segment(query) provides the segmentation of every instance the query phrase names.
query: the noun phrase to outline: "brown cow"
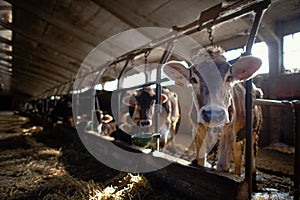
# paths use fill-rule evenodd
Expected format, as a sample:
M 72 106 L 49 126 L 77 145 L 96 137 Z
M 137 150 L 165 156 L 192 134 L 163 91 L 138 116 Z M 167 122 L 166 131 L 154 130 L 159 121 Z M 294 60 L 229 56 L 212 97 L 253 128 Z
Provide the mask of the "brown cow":
M 236 63 L 231 66 L 221 54 L 223 49 L 210 47 L 201 51 L 196 56 L 192 58 L 192 66 L 188 67 L 186 62 L 170 61 L 164 65 L 163 70 L 166 75 L 180 85 L 192 86 L 194 102 L 197 112 L 196 127 L 194 127 L 195 138 L 194 138 L 196 154 L 196 164 L 204 166 L 206 155 L 212 148 L 219 139 L 218 155 L 217 170 L 222 171 L 229 171 L 229 166 L 230 156 L 233 148 L 235 167 L 235 173 L 239 175 L 241 171 L 242 151 L 242 141 L 237 139 L 244 132 L 245 126 L 245 89 L 240 82 L 247 80 L 258 70 L 261 65 L 261 60 L 252 56 L 246 56 L 239 59 Z M 256 106 L 254 110 L 254 133 L 258 131 L 261 123 L 261 112 L 255 112 L 258 108 Z M 253 173 L 255 169 L 253 166 Z

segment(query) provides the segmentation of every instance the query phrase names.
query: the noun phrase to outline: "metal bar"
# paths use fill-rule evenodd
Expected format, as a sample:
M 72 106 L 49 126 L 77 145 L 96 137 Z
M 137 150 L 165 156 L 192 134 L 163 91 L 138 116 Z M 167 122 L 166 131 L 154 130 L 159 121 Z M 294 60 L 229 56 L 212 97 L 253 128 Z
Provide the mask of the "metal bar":
M 150 86 L 151 85 L 159 83 L 156 81 L 152 81 L 154 82 L 150 82 L 136 86 L 134 86 L 126 88 L 122 88 L 114 92 L 120 92 L 125 91 L 138 89 L 144 87 Z M 163 80 L 162 78 L 160 82 L 163 83 L 161 82 L 166 82 L 170 80 L 168 78 L 164 78 Z
M 299 200 L 300 198 L 300 170 L 299 172 L 300 166 L 300 101 L 298 100 L 294 101 L 293 102 L 295 113 L 295 149 L 294 168 L 294 200 Z
M 262 99 L 257 99 L 252 102 L 256 105 L 265 106 L 278 106 L 289 107 L 293 107 L 293 103 L 290 101 L 284 100 L 282 101 L 278 100 Z
M 255 174 L 252 174 L 252 168 L 253 164 L 252 155 L 253 154 L 252 149 L 252 111 L 253 105 L 252 98 L 252 88 L 253 80 L 251 79 L 247 81 L 246 82 L 246 94 L 245 98 L 246 116 L 246 157 L 245 161 L 246 165 L 245 170 L 245 179 L 248 184 L 248 197 L 250 200 L 252 196 L 253 184 L 256 186 L 256 178 Z M 245 51 L 246 56 L 251 54 L 252 47 L 254 43 L 263 14 L 264 7 L 256 10 L 256 13 L 252 28 L 250 33 L 246 47 L 246 53 Z
M 127 68 L 129 61 L 131 58 L 127 57 L 126 61 L 123 68 L 122 69 L 118 77 L 118 89 L 121 88 L 122 88 L 123 84 L 123 77 L 122 79 L 123 73 L 124 73 L 126 68 Z
M 177 31 L 173 31 L 159 38 L 144 45 L 138 49 L 129 52 L 120 56 L 116 59 L 109 62 L 104 65 L 108 66 L 112 66 L 125 60 L 130 56 L 133 58 L 136 56 L 141 54 L 148 50 L 161 46 L 167 42 L 172 42 L 177 39 L 179 39 L 183 37 L 186 37 L 186 35 L 190 35 L 201 30 L 205 28 L 205 26 L 211 21 L 208 21 L 201 26 L 198 22 L 198 18 L 197 20 L 185 26 L 190 28 L 189 29 L 185 29 L 180 27 L 178 29 L 183 32 L 179 32 Z M 249 6 L 231 14 L 229 14 L 225 16 L 226 10 L 221 12 L 225 14 L 224 15 L 214 20 L 214 25 L 227 21 L 236 17 L 241 16 L 250 12 L 258 8 L 263 8 L 263 9 L 267 8 L 270 3 L 270 0 L 265 0 L 258 3 Z M 87 76 L 88 74 L 95 73 L 98 69 L 88 73 L 85 75 L 78 77 L 79 78 Z M 229 8 L 229 13 L 233 12 L 232 11 L 230 7 Z M 7 41 L 7 43 L 11 44 L 11 41 Z M 189 25 L 192 24 L 194 25 Z
M 161 82 L 161 72 L 162 66 L 165 62 L 166 63 L 173 51 L 175 46 L 175 43 L 173 42 L 171 43 L 169 43 L 163 54 L 159 64 L 157 68 L 156 81 L 157 81 L 156 86 L 156 96 L 155 115 L 155 132 L 158 133 L 159 131 L 159 124 L 161 109 L 161 103 L 162 105 L 161 98 L 162 89 Z M 160 143 L 160 139 L 158 136 L 157 141 L 157 150 L 158 152 L 160 148 L 159 143 Z
M 109 62 L 104 65 L 108 66 L 111 66 L 121 62 L 125 60 L 130 56 L 134 57 L 143 53 L 148 50 L 150 50 L 161 46 L 167 43 L 171 43 L 175 40 L 182 38 L 197 32 L 200 31 L 206 27 L 206 25 L 210 23 L 212 19 L 204 23 L 199 25 L 198 20 L 194 22 L 192 22 L 194 26 L 186 25 L 187 29 L 179 27 L 179 31 L 173 31 L 161 37 L 142 46 L 137 49 L 134 50 L 126 53 L 120 56 L 116 59 Z M 215 25 L 222 23 L 229 20 L 246 14 L 260 8 L 263 9 L 267 8 L 270 3 L 270 0 L 265 0 L 258 3 L 249 6 L 238 11 L 234 12 L 231 14 L 225 15 L 215 19 L 214 24 Z M 97 70 L 90 72 L 91 73 L 97 72 L 95 71 Z

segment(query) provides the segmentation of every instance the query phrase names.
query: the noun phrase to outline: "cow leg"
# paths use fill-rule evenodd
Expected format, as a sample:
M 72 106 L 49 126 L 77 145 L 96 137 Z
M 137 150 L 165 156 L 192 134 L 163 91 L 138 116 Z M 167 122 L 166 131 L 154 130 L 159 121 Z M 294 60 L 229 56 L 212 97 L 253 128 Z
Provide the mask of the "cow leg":
M 240 142 L 234 142 L 233 149 L 234 160 L 235 166 L 235 174 L 237 175 L 241 175 L 241 169 L 242 161 L 243 145 L 243 141 L 238 141 Z
M 207 130 L 206 129 L 203 125 L 199 124 L 194 130 L 195 135 L 194 140 L 195 150 L 196 156 L 195 160 L 196 160 L 198 165 L 203 166 L 205 166 L 204 165 L 206 161 L 206 153 L 208 152 L 200 152 L 201 147 L 203 143 Z
M 235 135 L 233 132 L 233 127 L 231 123 L 230 125 L 228 125 L 224 126 L 223 131 L 221 134 L 220 139 L 219 147 L 218 152 L 218 159 L 217 170 L 220 171 L 229 171 L 229 163 L 230 157 L 234 143 Z

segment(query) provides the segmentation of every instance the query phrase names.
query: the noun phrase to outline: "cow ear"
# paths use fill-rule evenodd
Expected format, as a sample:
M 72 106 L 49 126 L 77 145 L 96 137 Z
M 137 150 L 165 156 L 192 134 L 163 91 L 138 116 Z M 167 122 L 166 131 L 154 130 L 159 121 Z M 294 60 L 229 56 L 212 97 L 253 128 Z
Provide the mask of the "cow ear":
M 238 61 L 234 63 L 232 67 L 232 71 L 233 77 L 235 80 L 244 81 L 252 77 L 255 72 L 261 67 L 262 63 L 261 59 L 258 58 L 253 56 L 244 56 L 237 60 Z
M 163 72 L 167 75 L 169 79 L 174 80 L 176 84 L 183 86 L 187 86 L 189 83 L 189 81 L 190 71 L 189 71 L 187 63 L 184 61 L 170 61 L 163 65 Z
M 136 98 L 130 95 L 129 95 L 125 97 L 124 97 L 122 102 L 126 105 L 129 106 L 133 106 L 134 107 L 137 103 L 136 99 L 134 99 Z
M 111 115 L 107 114 L 105 114 L 102 119 L 102 122 L 106 123 L 110 123 L 109 122 L 113 121 L 113 117 Z
M 168 96 L 164 94 L 161 94 L 161 100 L 162 104 L 167 102 L 168 98 Z

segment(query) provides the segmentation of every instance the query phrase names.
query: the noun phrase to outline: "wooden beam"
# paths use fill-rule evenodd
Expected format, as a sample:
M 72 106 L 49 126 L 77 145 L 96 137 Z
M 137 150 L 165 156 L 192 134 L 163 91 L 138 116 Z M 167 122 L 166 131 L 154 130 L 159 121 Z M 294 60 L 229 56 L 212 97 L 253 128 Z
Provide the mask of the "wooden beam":
M 32 81 L 33 80 L 26 76 L 19 77 L 17 78 L 13 76 L 12 79 L 13 83 L 14 82 L 19 84 L 16 85 L 24 86 L 26 88 L 31 88 L 32 91 L 34 89 L 33 86 L 38 87 L 36 86 L 41 87 L 49 87 L 49 85 L 44 82 L 38 81 L 40 80 Z M 20 83 L 21 81 L 21 84 L 18 83 Z
M 27 51 L 31 49 L 29 49 L 27 50 L 22 47 L 16 43 L 14 43 L 11 41 L 7 39 L 0 36 L 0 42 L 7 44 L 12 46 L 18 50 L 23 51 L 21 52 L 26 52 L 30 55 L 31 53 L 32 55 L 45 60 L 48 62 L 52 63 L 57 66 L 70 71 L 70 72 L 74 73 L 78 70 L 72 70 L 71 71 L 69 67 L 65 67 L 60 64 L 59 63 L 56 58 L 57 57 L 53 55 L 53 53 L 47 54 L 43 52 L 39 51 L 38 53 L 36 50 L 32 50 L 31 52 Z M 73 64 L 72 66 L 74 66 Z M 72 67 L 70 68 L 72 69 Z
M 13 24 L 5 22 L 2 20 L 0 20 L 0 25 L 6 27 L 6 28 L 11 30 L 14 31 L 15 34 L 19 34 L 26 38 L 30 39 L 30 40 L 38 43 L 39 44 L 44 45 L 52 49 L 53 50 L 65 55 L 80 63 L 83 61 L 85 55 L 84 52 L 80 51 L 77 50 L 79 49 L 72 49 L 72 50 L 68 48 L 67 47 L 65 43 L 60 43 L 56 40 L 47 40 L 47 38 L 41 36 L 35 33 L 29 33 L 25 32 L 21 29 L 15 26 L 13 26 Z M 90 65 L 90 63 L 85 63 L 88 65 Z
M 121 5 L 116 1 L 111 1 L 95 0 L 91 0 L 112 14 L 125 23 L 134 28 L 145 27 L 156 27 L 157 25 L 152 23 L 145 18 L 136 14 L 133 10 L 129 8 L 125 5 Z
M 30 61 L 30 60 L 37 65 L 43 66 L 44 64 L 41 65 L 41 63 L 45 63 L 47 65 L 51 66 L 51 68 L 54 72 L 56 70 L 67 77 L 70 78 L 70 76 L 66 76 L 71 74 L 73 74 L 72 75 L 76 73 L 80 66 L 80 64 L 74 63 L 71 61 L 61 61 L 61 60 L 54 57 L 53 58 L 50 52 L 48 56 L 47 55 L 47 54 L 41 51 L 40 48 L 32 51 L 24 51 L 21 49 L 17 48 L 14 48 L 13 57 L 17 58 L 21 58 L 24 60 Z M 25 55 L 30 55 L 30 59 L 28 56 Z
M 76 63 L 76 62 L 77 61 L 72 59 L 68 57 L 66 58 L 71 60 L 69 60 L 63 59 L 65 60 L 58 59 L 57 52 L 58 51 L 53 51 L 45 52 L 41 46 L 39 48 L 25 47 L 17 43 L 15 39 L 14 43 L 11 42 L 14 50 L 13 51 L 14 56 L 16 51 L 20 51 L 33 56 L 44 60 L 54 65 L 56 65 L 60 68 L 67 70 L 73 73 L 77 72 L 77 67 L 78 68 L 80 67 L 80 63 Z M 76 69 L 72 69 L 75 67 Z M 70 64 L 73 63 L 75 64 Z M 1 36 L 0 38 L 1 40 Z
M 25 94 L 30 96 L 34 96 L 34 94 L 39 93 L 44 90 L 45 90 L 51 86 L 41 84 L 40 82 L 36 81 L 34 82 L 29 78 L 24 77 L 16 79 L 17 78 L 12 77 L 12 90 L 18 90 Z
M 43 88 L 45 91 L 48 88 L 52 87 L 48 85 L 43 82 L 43 83 L 39 81 L 33 81 L 28 77 L 20 77 L 16 79 L 17 78 L 12 77 L 12 86 L 13 88 L 17 88 L 27 90 L 30 92 L 26 92 L 26 93 L 31 95 L 36 92 L 40 92 L 41 91 L 36 91 L 37 88 Z
M 52 76 L 52 75 L 46 72 L 44 71 L 46 70 L 41 70 L 33 68 L 32 69 L 30 65 L 24 66 L 22 64 L 22 68 L 21 66 L 17 67 L 14 67 L 13 72 L 16 73 L 17 76 L 20 71 L 22 72 L 26 72 L 38 75 L 41 78 L 49 80 L 56 82 L 61 82 L 65 80 L 64 78 L 57 78 L 56 76 Z
M 44 77 L 39 73 L 30 71 L 27 71 L 19 69 L 14 69 L 13 72 L 15 77 L 22 76 L 26 76 L 30 77 L 32 81 L 37 80 L 44 81 L 42 82 L 49 83 L 49 85 L 54 85 L 58 82 L 51 79 L 48 79 Z
M 45 70 L 43 71 L 50 73 L 48 74 L 53 74 L 53 76 L 57 76 L 66 79 L 73 79 L 75 75 L 75 72 L 72 72 L 68 71 L 64 68 L 61 69 L 60 67 L 49 63 L 43 60 L 37 60 L 37 58 L 30 56 L 32 57 L 26 57 L 25 55 L 21 55 L 18 53 L 14 52 L 14 57 L 16 58 L 14 63 L 16 63 L 16 59 L 20 59 L 21 60 L 25 63 L 31 64 L 33 68 L 40 70 Z
M 164 168 L 144 175 L 149 175 L 156 180 L 157 183 L 166 186 L 166 190 L 172 190 L 178 192 L 182 194 L 189 199 L 212 199 L 216 200 L 233 199 L 247 199 L 248 191 L 247 193 L 248 186 L 244 179 L 233 174 L 227 173 L 221 173 L 215 170 L 202 167 L 196 168 L 190 166 L 184 162 L 178 163 L 179 158 L 169 158 L 173 156 L 164 155 L 160 151 L 160 156 L 162 160 L 168 160 L 172 163 Z
M 25 1 L 13 0 L 5 0 L 20 9 L 25 10 L 46 22 L 51 24 L 57 27 L 62 30 L 67 34 L 71 35 L 88 44 L 92 46 L 96 46 L 106 38 L 104 36 L 94 35 L 88 32 L 84 31 L 84 29 L 80 28 L 77 27 L 72 24 L 65 22 L 64 19 L 60 19 L 56 18 L 53 14 L 37 9 L 39 8 L 33 5 L 35 4 L 31 4 Z

